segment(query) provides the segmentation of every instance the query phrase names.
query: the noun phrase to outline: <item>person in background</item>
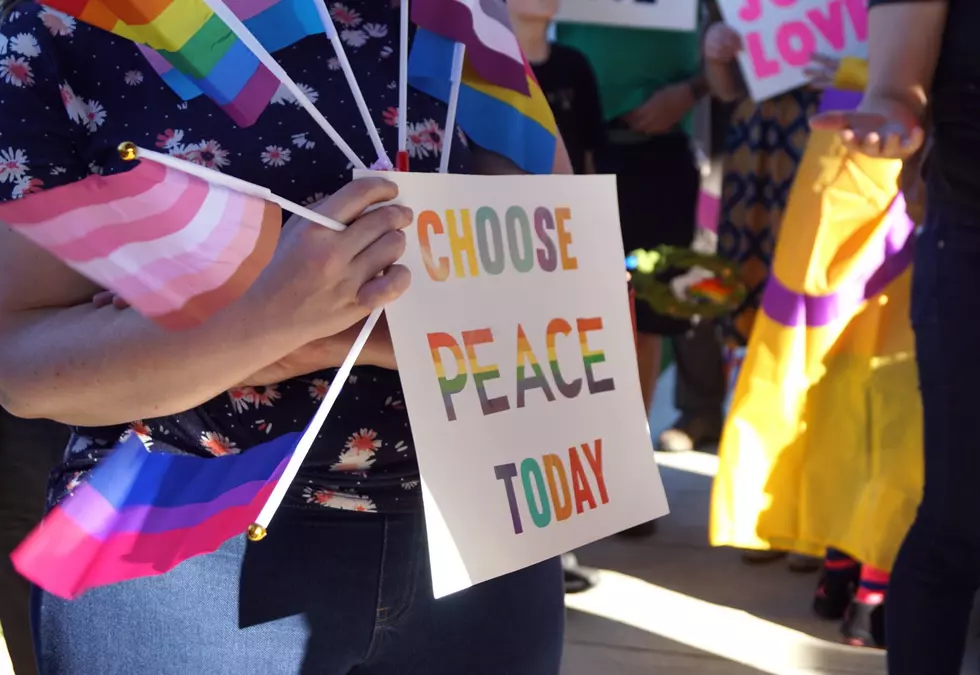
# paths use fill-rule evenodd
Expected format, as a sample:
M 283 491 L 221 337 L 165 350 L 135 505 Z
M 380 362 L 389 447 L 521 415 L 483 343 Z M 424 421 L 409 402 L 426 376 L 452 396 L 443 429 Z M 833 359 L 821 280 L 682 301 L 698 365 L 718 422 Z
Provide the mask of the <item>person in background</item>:
M 511 23 L 536 77 L 550 104 L 570 158 L 575 174 L 596 174 L 596 159 L 604 140 L 603 120 L 596 77 L 588 61 L 580 51 L 565 45 L 551 43 L 548 38 L 548 29 L 560 6 L 560 0 L 508 0 L 508 7 Z
M 980 460 L 976 429 L 980 364 L 975 355 L 980 338 L 980 115 L 980 77 L 976 68 L 980 55 L 980 4 L 970 0 L 870 1 L 868 29 L 869 83 L 866 96 L 856 112 L 829 112 L 813 120 L 814 128 L 837 130 L 847 147 L 872 156 L 907 160 L 924 144 L 926 109 L 929 113 L 931 149 L 925 163 L 927 199 L 925 221 L 916 241 L 911 309 L 924 417 L 924 485 L 922 498 L 913 523 L 899 551 L 892 574 L 885 625 L 889 640 L 888 665 L 890 675 L 958 675 L 961 667 L 972 604 L 980 583 Z
M 61 460 L 67 444 L 69 433 L 67 427 L 45 420 L 25 420 L 14 416 L 0 406 L 0 623 L 14 670 L 14 675 L 37 675 L 30 621 L 30 584 L 16 573 L 9 556 L 17 546 L 39 522 L 43 513 L 48 474 Z
M 783 211 L 809 136 L 808 119 L 816 113 L 820 98 L 820 89 L 804 86 L 758 103 L 748 97 L 735 60 L 743 44 L 737 32 L 719 19 L 707 28 L 704 41 L 705 74 L 711 93 L 722 101 L 737 102 L 726 139 L 721 208 L 718 230 L 718 253 L 737 263 L 741 279 L 748 291 L 744 304 L 721 323 L 724 339 L 730 349 L 737 350 L 746 346 L 770 271 Z M 806 556 L 792 555 L 789 563 L 792 571 L 811 572 L 820 568 L 820 561 Z M 742 558 L 749 563 L 769 562 L 787 555 L 779 551 L 746 551 Z
M 728 382 L 718 326 L 714 321 L 695 321 L 689 331 L 671 338 L 675 376 L 674 406 L 679 412 L 678 418 L 657 437 L 656 446 L 658 450 L 668 452 L 681 452 L 697 450 L 717 442 L 723 425 L 725 400 Z M 700 161 L 704 177 L 710 176 L 720 142 L 714 141 L 719 120 L 724 123 L 723 138 L 730 112 L 721 108 L 723 103 L 712 98 L 703 102 L 706 126 L 696 133 L 702 149 Z M 716 223 L 712 223 L 708 232 L 699 228 L 693 249 L 707 253 L 716 253 L 717 245 Z M 713 8 L 710 2 L 701 2 L 701 26 L 709 26 Z
M 559 131 L 564 141 L 575 174 L 596 174 L 596 156 L 603 142 L 604 130 L 596 78 L 587 60 L 579 51 L 567 46 L 551 43 L 548 39 L 548 29 L 558 10 L 560 0 L 509 0 L 508 6 L 511 22 L 520 44 L 553 111 Z M 566 593 L 582 592 L 594 587 L 598 579 L 597 571 L 580 565 L 575 554 L 570 552 L 562 556 Z
M 666 452 L 683 452 L 697 450 L 718 441 L 723 423 L 723 409 L 727 386 L 724 361 L 716 324 L 701 322 L 684 334 L 672 337 L 671 342 L 676 370 L 674 400 L 674 406 L 679 412 L 678 418 L 660 434 L 656 442 L 657 449 Z
M 691 140 L 693 106 L 708 92 L 700 67 L 698 32 L 664 31 L 608 26 L 559 23 L 556 32 L 558 42 L 584 52 L 597 76 L 606 130 L 606 142 L 596 159 L 597 172 L 617 175 L 621 224 L 625 251 L 662 245 L 689 247 L 694 237 L 700 177 Z M 655 314 L 644 302 L 636 304 L 638 366 L 644 403 L 649 411 L 661 365 L 661 338 L 682 334 L 690 328 L 690 321 Z M 655 531 L 653 522 L 629 529 L 625 534 L 643 536 Z

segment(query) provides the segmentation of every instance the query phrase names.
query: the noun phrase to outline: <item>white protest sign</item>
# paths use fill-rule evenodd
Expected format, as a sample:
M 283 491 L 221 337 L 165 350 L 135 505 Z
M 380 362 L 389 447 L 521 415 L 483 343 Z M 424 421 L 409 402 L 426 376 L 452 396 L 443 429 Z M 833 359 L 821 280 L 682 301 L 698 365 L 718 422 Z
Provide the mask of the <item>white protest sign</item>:
M 615 25 L 636 28 L 693 31 L 697 29 L 698 0 L 563 0 L 555 21 L 579 23 Z
M 739 58 L 749 92 L 755 101 L 762 101 L 806 84 L 809 80 L 803 72 L 814 53 L 836 56 L 867 56 L 867 0 L 717 0 L 725 22 L 742 36 L 744 49 Z
M 386 310 L 421 470 L 432 574 L 436 598 L 525 567 L 668 513 L 666 498 L 655 461 L 639 385 L 614 178 L 606 176 L 480 176 L 380 173 L 400 186 L 399 202 L 412 207 L 416 221 L 406 230 L 408 246 L 402 261 L 414 275 L 410 289 Z

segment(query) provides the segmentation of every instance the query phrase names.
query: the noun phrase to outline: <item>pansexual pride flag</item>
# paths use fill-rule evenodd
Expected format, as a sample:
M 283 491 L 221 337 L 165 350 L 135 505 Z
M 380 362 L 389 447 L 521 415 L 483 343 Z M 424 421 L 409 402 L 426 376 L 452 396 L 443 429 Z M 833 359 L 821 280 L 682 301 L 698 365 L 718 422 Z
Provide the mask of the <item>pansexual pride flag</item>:
M 152 66 L 178 95 L 187 101 L 203 94 L 211 97 L 239 126 L 251 126 L 268 105 L 280 85 L 277 79 L 202 0 L 47 0 L 46 5 L 138 43 Z M 325 31 L 314 0 L 227 0 L 227 5 L 243 22 L 265 49 L 272 52 L 289 46 L 304 38 Z
M 264 200 L 212 184 L 188 174 L 144 160 L 127 172 L 106 176 L 93 175 L 83 180 L 0 205 L 0 220 L 94 282 L 126 299 L 135 309 L 167 329 L 181 329 L 200 324 L 218 310 L 240 297 L 272 258 L 282 225 L 281 208 Z
M 136 434 L 132 434 L 92 471 L 85 482 L 50 512 L 42 522 L 11 555 L 17 571 L 44 590 L 66 599 L 72 599 L 95 587 L 165 573 L 187 558 L 215 551 L 228 539 L 244 533 L 263 507 L 301 436 L 294 432 L 234 456 L 205 458 L 149 452 Z
M 739 376 L 720 446 L 720 463 L 713 494 L 710 535 L 713 544 L 742 548 L 791 550 L 822 557 L 827 547 L 837 548 L 876 568 L 889 570 L 916 510 L 922 487 L 922 416 L 909 312 L 914 229 L 898 184 L 903 162 L 870 158 L 845 151 L 836 133 L 816 130 L 810 138 L 783 216 L 772 269 Z M 822 102 L 825 109 L 844 110 L 855 107 L 860 97 L 829 91 Z
M 511 24 L 505 3 L 501 0 L 411 0 L 411 18 L 418 26 L 450 40 L 464 44 L 467 51 L 467 58 L 475 72 L 484 80 L 495 85 L 527 95 L 531 93 L 526 77 L 524 57 Z
M 553 171 L 557 139 L 557 126 L 549 104 L 529 65 L 523 60 L 524 79 L 529 95 L 490 82 L 477 72 L 467 50 L 460 90 L 457 113 L 458 126 L 478 145 L 509 158 L 519 167 L 531 174 L 547 174 Z M 416 33 L 409 60 L 409 80 L 411 85 L 437 99 L 449 102 L 455 42 L 420 27 Z

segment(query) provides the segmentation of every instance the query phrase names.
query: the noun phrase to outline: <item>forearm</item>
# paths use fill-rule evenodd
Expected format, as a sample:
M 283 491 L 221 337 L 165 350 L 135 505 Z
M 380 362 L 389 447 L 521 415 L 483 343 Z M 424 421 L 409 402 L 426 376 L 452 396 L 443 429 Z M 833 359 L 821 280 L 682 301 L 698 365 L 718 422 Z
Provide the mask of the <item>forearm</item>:
M 89 304 L 67 309 L 46 309 L 6 315 L 0 335 L 0 404 L 22 417 L 44 417 L 79 426 L 103 426 L 184 412 L 224 392 L 300 346 L 287 331 L 278 329 L 273 321 L 265 321 L 240 300 L 199 327 L 183 331 L 165 331 L 132 310 L 98 309 Z
M 704 76 L 700 74 L 686 80 L 670 85 L 660 90 L 655 96 L 662 95 L 677 103 L 665 109 L 666 116 L 663 121 L 664 126 L 672 128 L 681 123 L 687 115 L 691 113 L 698 102 L 702 93 L 706 93 L 707 87 Z
M 921 119 L 924 113 L 939 53 L 946 20 L 947 2 L 940 0 L 914 2 L 886 3 L 873 5 L 869 11 L 868 76 L 867 99 L 888 99 L 904 104 Z
M 741 80 L 738 75 L 736 63 L 722 63 L 714 61 L 705 61 L 704 72 L 710 93 L 716 98 L 724 102 L 732 102 L 744 97 L 744 91 Z

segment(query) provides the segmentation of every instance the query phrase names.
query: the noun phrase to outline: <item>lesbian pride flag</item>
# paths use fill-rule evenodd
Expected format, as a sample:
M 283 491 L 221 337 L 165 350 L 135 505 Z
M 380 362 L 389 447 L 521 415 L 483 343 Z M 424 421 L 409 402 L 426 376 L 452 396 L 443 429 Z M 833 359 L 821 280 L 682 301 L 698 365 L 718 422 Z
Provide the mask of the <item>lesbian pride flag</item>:
M 44 4 L 137 43 L 151 65 L 171 88 L 186 101 L 206 94 L 240 126 L 251 126 L 267 107 L 279 87 L 279 81 L 202 0 L 48 0 Z M 314 0 L 227 0 L 226 4 L 246 26 L 268 52 L 283 49 L 311 35 L 323 33 L 324 29 Z
M 168 330 L 196 326 L 241 296 L 271 260 L 282 228 L 281 208 L 264 200 L 212 184 L 188 174 L 144 160 L 129 171 L 108 176 L 93 175 L 76 182 L 0 204 L 0 220 L 84 276 L 121 296 L 135 309 Z
M 523 170 L 533 174 L 547 174 L 553 171 L 557 142 L 557 126 L 549 104 L 529 65 L 522 60 L 523 75 L 528 95 L 493 83 L 482 76 L 471 61 L 471 52 L 467 49 L 460 89 L 457 113 L 458 126 L 479 146 L 507 157 Z M 409 81 L 412 86 L 437 99 L 448 102 L 451 86 L 453 56 L 455 43 L 451 40 L 421 28 L 416 33 L 409 60 Z
M 19 573 L 42 589 L 65 599 L 75 599 L 90 589 L 127 580 L 163 574 L 187 558 L 216 551 L 226 540 L 244 533 L 266 503 L 301 434 L 288 434 L 237 455 L 214 458 L 205 458 L 149 452 L 136 434 L 132 433 L 92 471 L 85 482 L 55 507 L 10 557 Z

